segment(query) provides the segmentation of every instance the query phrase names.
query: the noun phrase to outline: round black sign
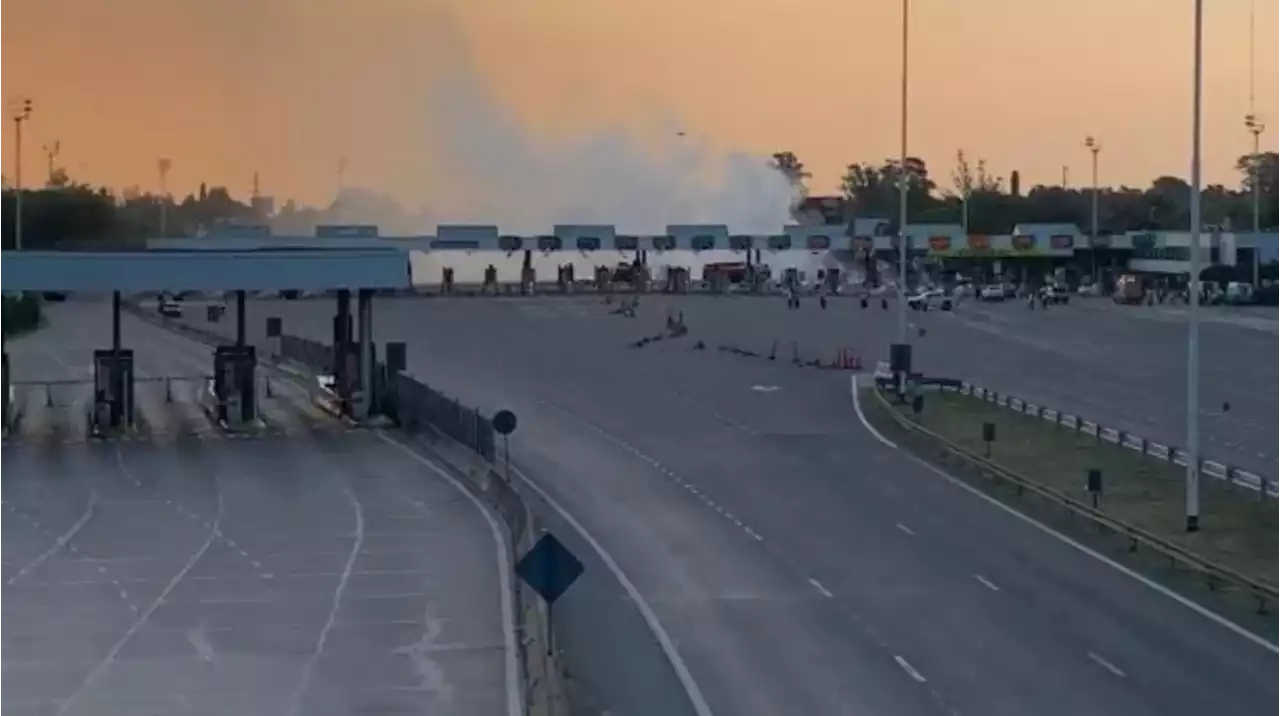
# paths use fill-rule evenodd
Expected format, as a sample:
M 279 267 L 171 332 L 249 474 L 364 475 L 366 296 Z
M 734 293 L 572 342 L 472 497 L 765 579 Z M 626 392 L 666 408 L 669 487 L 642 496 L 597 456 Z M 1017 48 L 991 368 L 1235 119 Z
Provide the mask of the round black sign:
M 509 435 L 516 429 L 517 423 L 517 418 L 513 412 L 504 409 L 496 413 L 491 420 L 494 430 L 501 435 Z

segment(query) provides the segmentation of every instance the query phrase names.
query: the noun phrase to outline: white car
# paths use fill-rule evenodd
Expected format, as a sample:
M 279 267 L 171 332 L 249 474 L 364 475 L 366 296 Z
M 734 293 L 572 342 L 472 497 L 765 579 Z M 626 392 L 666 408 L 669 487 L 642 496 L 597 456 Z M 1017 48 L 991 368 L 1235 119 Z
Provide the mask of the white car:
M 177 318 L 182 316 L 182 309 L 181 304 L 174 300 L 169 298 L 162 298 L 158 305 L 158 311 L 161 316 Z
M 997 284 L 983 286 L 978 297 L 984 301 L 1002 301 L 1006 298 L 1005 286 Z
M 936 305 L 946 312 L 952 309 L 954 299 L 944 291 L 937 289 L 930 289 L 918 293 L 907 298 L 907 306 L 913 310 L 926 311 Z

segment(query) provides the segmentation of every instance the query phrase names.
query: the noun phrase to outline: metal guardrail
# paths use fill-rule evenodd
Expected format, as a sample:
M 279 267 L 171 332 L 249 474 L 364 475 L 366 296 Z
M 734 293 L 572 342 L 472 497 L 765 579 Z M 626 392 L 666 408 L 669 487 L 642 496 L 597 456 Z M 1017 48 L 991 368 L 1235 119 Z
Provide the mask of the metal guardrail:
M 970 383 L 961 381 L 959 387 L 942 386 L 944 390 L 978 398 L 1010 410 L 1032 416 L 1122 447 L 1152 458 L 1171 462 L 1184 467 L 1187 463 L 1187 454 L 1183 449 L 1151 440 L 1139 435 L 1116 429 L 1071 413 L 1064 412 Z M 1280 495 L 1276 481 L 1253 472 L 1211 460 L 1200 460 L 1200 470 L 1202 474 L 1272 497 Z
M 1131 551 L 1144 546 L 1204 575 L 1211 590 L 1222 584 L 1231 584 L 1244 589 L 1259 601 L 1258 612 L 1264 612 L 1268 602 L 1275 604 L 1277 600 L 1277 586 L 1262 580 L 1251 578 L 1214 562 L 1139 527 L 1115 518 L 1060 491 L 1027 478 L 950 441 L 906 417 L 890 403 L 880 388 L 872 389 L 878 404 L 901 427 L 935 442 L 948 452 L 974 465 L 982 471 L 1014 484 L 1020 492 L 1025 490 L 1058 504 L 1106 529 L 1131 541 Z

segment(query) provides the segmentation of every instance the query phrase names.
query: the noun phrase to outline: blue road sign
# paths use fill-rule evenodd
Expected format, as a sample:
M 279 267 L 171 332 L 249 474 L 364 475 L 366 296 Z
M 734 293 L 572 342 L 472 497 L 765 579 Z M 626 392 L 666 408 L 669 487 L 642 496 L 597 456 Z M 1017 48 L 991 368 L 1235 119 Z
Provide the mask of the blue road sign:
M 553 604 L 584 572 L 584 565 L 561 543 L 548 532 L 520 559 L 515 568 L 516 574 L 540 595 L 548 605 Z

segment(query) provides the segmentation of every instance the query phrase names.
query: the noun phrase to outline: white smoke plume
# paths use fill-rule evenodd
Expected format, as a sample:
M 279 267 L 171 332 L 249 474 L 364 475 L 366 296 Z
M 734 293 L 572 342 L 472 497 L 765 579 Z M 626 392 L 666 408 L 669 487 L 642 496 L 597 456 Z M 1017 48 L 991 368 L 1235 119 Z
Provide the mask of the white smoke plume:
M 656 130 L 645 132 L 606 128 L 566 141 L 545 138 L 523 124 L 515 112 L 496 96 L 470 58 L 462 32 L 444 16 L 434 29 L 442 36 L 449 64 L 424 91 L 430 127 L 423 130 L 431 150 L 422 158 L 442 168 L 451 185 L 426 203 L 434 223 L 489 223 L 511 233 L 545 233 L 556 223 L 612 223 L 625 233 L 661 233 L 668 223 L 725 223 L 735 233 L 774 233 L 789 220 L 794 188 L 768 163 L 768 157 L 742 152 L 719 152 L 679 130 L 676 122 L 661 122 L 659 107 L 651 109 Z

